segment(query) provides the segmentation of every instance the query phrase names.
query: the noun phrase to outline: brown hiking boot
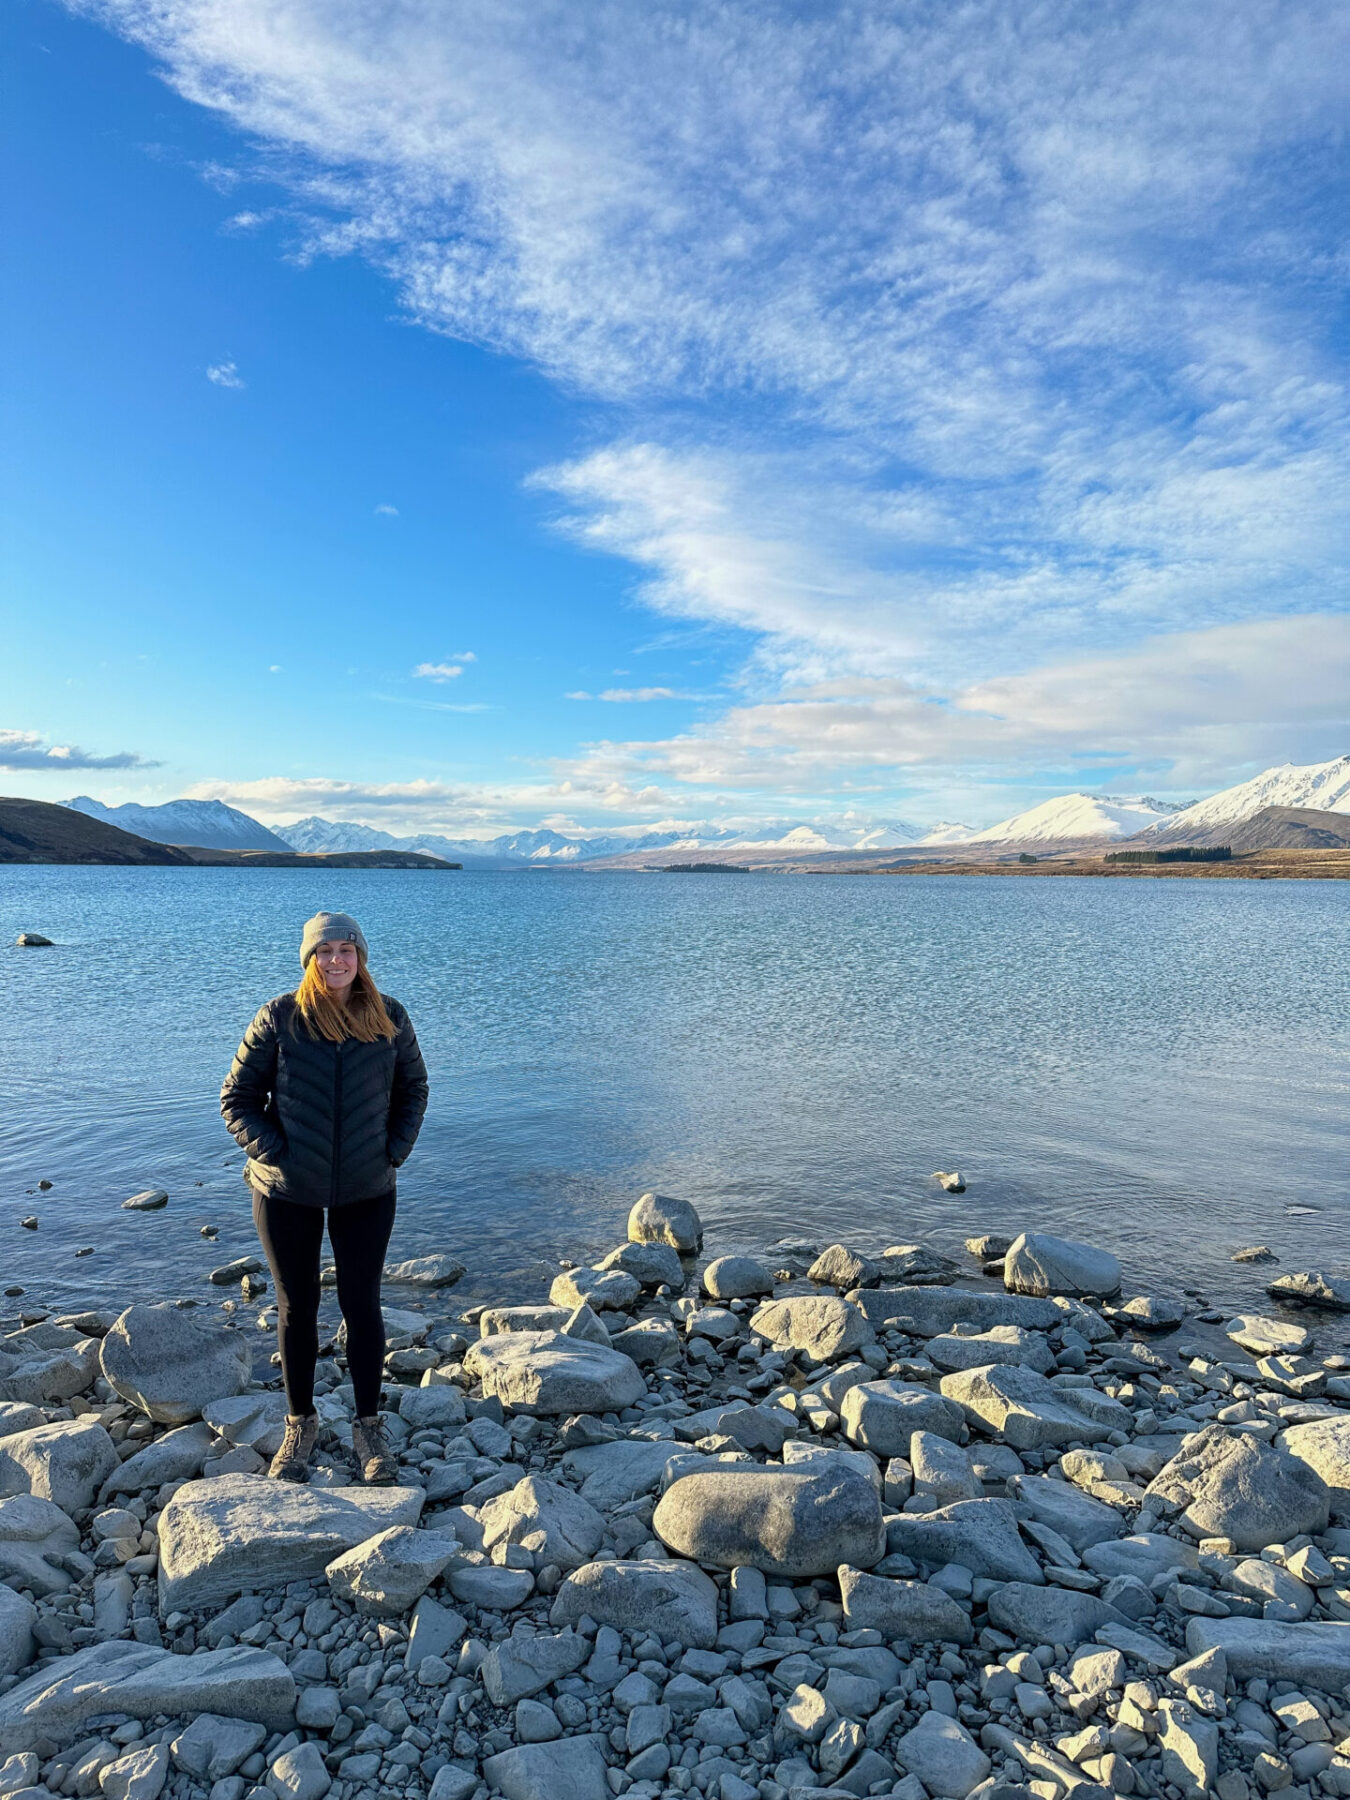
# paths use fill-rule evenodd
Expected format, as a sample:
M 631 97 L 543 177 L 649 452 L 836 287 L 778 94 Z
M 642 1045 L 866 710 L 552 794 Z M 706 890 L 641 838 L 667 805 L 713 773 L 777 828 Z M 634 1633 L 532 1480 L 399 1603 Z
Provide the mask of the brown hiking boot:
M 355 1419 L 352 1428 L 352 1444 L 359 1477 L 364 1483 L 374 1485 L 391 1485 L 397 1482 L 397 1464 L 385 1437 L 383 1427 L 378 1414 Z
M 318 1419 L 316 1413 L 305 1416 L 288 1414 L 282 1445 L 272 1460 L 268 1471 L 269 1477 L 295 1482 L 306 1481 L 309 1459 L 315 1447 L 318 1431 Z

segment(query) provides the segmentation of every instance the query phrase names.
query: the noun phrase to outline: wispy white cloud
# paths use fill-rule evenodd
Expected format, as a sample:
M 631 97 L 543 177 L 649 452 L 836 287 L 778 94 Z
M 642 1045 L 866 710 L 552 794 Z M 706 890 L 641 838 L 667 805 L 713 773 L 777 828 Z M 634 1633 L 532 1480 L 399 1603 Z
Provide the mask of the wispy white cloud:
M 52 772 L 157 767 L 161 765 L 132 752 L 126 751 L 103 755 L 88 752 L 74 745 L 51 744 L 37 732 L 0 728 L 0 769 L 28 772 Z
M 585 689 L 568 692 L 565 697 L 572 700 L 585 701 L 596 700 L 601 702 L 624 704 L 686 699 L 695 697 L 665 686 L 650 686 L 638 688 L 608 688 L 595 695 Z
M 247 384 L 239 373 L 236 363 L 231 360 L 208 366 L 205 372 L 208 380 L 219 387 L 235 390 L 243 390 Z
M 1081 662 L 1130 670 L 1162 633 L 1201 634 L 1343 611 L 1350 443 L 1336 325 L 1347 265 L 1330 196 L 1344 169 L 1350 14 L 1332 0 L 1233 9 L 1228 0 L 1138 0 L 1077 11 L 972 0 L 960 6 L 785 9 L 714 0 L 573 6 L 562 0 L 404 0 L 380 9 L 348 0 L 71 0 L 152 49 L 182 94 L 225 115 L 265 149 L 265 171 L 288 182 L 315 253 L 362 254 L 392 276 L 411 314 L 429 327 L 527 358 L 578 394 L 625 408 L 619 440 L 543 473 L 578 539 L 639 569 L 642 600 L 665 615 L 740 634 L 748 699 L 695 740 L 694 770 L 793 725 L 809 766 L 853 767 L 867 676 L 893 684 L 892 712 L 863 731 L 905 760 L 945 711 L 944 741 L 979 753 L 980 714 L 957 697 Z M 1259 671 L 1248 717 L 1212 724 L 1236 757 L 1308 730 L 1308 709 L 1273 726 Z M 1150 755 L 1156 737 L 1141 724 L 1131 742 Z
M 378 517 L 399 517 L 399 509 L 394 505 L 387 503 L 379 503 L 373 509 L 374 515 Z
M 458 662 L 424 662 L 415 666 L 412 671 L 412 676 L 417 679 L 424 679 L 440 684 L 459 678 L 464 672 L 463 661 Z

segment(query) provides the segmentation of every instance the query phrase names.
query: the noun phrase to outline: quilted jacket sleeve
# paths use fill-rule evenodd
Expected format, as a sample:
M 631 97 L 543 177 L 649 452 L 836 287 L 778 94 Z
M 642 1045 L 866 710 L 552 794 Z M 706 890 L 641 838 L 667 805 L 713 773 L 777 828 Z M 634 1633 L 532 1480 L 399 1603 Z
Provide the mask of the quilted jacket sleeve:
M 252 1160 L 273 1164 L 285 1153 L 286 1143 L 271 1108 L 277 1073 L 277 1023 L 271 1002 L 258 1011 L 246 1031 L 221 1090 L 220 1104 L 222 1116 L 230 1133 Z
M 414 1147 L 427 1108 L 429 1087 L 426 1066 L 410 1019 L 405 1009 L 393 1002 L 389 1008 L 399 1031 L 395 1043 L 396 1059 L 390 1105 L 388 1144 L 390 1161 L 397 1168 L 404 1163 Z

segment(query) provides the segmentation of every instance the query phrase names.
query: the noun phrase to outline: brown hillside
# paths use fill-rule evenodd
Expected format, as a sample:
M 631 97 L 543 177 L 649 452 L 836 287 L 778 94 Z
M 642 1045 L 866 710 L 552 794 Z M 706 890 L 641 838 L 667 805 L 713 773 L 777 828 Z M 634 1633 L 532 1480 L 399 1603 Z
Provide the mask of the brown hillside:
M 0 797 L 0 863 L 118 864 L 189 865 L 193 859 L 181 848 L 153 842 L 61 806 L 20 798 Z

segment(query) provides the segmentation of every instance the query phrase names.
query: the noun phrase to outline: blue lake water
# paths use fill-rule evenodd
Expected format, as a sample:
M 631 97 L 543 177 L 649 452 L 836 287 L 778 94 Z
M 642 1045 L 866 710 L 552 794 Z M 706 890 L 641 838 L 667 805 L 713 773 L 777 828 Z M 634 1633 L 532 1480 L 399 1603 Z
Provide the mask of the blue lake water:
M 1040 1228 L 1093 1239 L 1122 1255 L 1129 1289 L 1199 1287 L 1222 1305 L 1257 1298 L 1264 1273 L 1228 1261 L 1239 1245 L 1267 1242 L 1288 1269 L 1350 1260 L 1350 960 L 1345 950 L 1346 883 L 1155 880 L 678 876 L 0 867 L 0 944 L 29 928 L 59 940 L 56 949 L 0 951 L 0 1274 L 46 1304 L 198 1293 L 208 1267 L 255 1247 L 238 1156 L 217 1115 L 218 1086 L 251 1012 L 297 980 L 300 925 L 319 906 L 350 910 L 364 923 L 379 984 L 410 1007 L 432 1074 L 432 1105 L 418 1149 L 403 1173 L 392 1256 L 451 1248 L 471 1266 L 462 1293 L 539 1298 L 555 1260 L 612 1246 L 634 1197 L 651 1187 L 693 1200 L 718 1251 L 799 1235 L 875 1249 L 917 1239 L 954 1252 L 971 1232 Z M 166 1212 L 127 1215 L 120 1201 L 150 1185 L 170 1191 Z M 949 1197 L 930 1178 L 935 1169 L 961 1169 L 969 1191 Z

